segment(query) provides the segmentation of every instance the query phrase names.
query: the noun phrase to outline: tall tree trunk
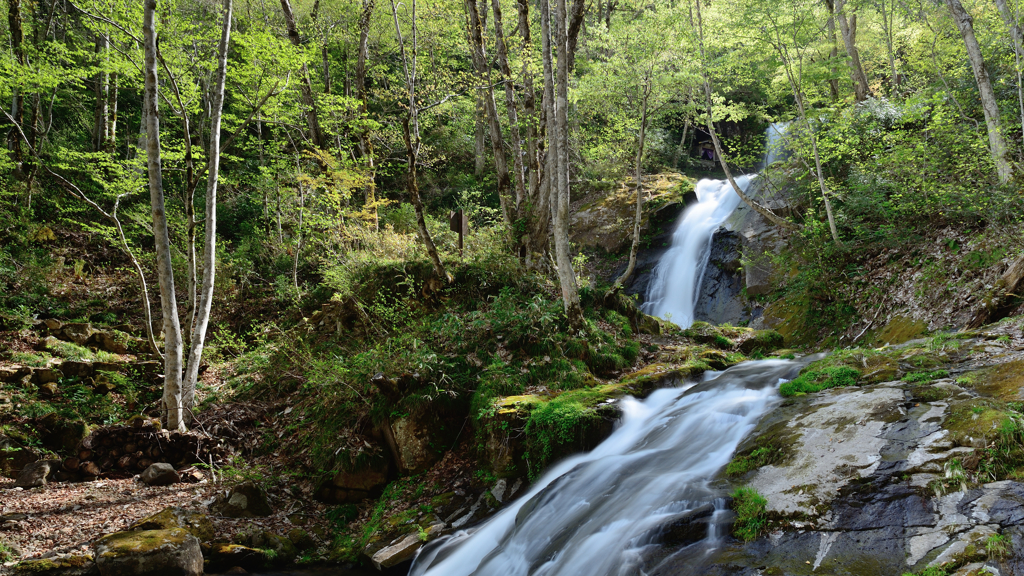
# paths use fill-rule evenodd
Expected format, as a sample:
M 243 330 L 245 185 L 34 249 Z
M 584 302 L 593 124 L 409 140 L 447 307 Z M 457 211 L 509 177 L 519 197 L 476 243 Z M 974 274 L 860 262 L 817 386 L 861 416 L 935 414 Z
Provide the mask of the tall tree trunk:
M 679 159 L 684 149 L 690 126 L 690 122 L 688 119 L 684 125 L 684 129 L 678 145 L 673 152 L 672 163 L 673 169 L 678 170 L 679 168 Z
M 110 102 L 108 106 L 109 116 L 109 120 L 107 123 L 106 146 L 106 151 L 110 153 L 114 153 L 116 149 L 118 110 L 119 82 L 119 75 L 115 72 L 111 78 Z
M 835 61 L 838 55 L 837 39 L 835 19 L 835 15 L 829 0 L 825 0 L 829 10 L 829 16 L 826 22 L 829 42 L 831 47 L 829 56 L 830 58 L 830 63 Z M 838 80 L 835 76 L 836 72 L 835 66 L 830 66 L 830 72 L 829 87 L 831 96 L 833 101 L 838 100 L 839 96 L 839 85 Z
M 543 131 L 539 125 L 534 86 L 534 72 L 529 58 L 524 58 L 522 71 L 524 87 L 523 108 L 525 121 L 527 128 L 527 157 L 526 168 L 528 176 L 528 199 L 525 209 L 528 237 L 523 254 L 527 266 L 531 268 L 540 268 L 546 265 L 551 218 L 549 203 L 549 192 L 543 187 L 539 154 L 541 147 L 539 140 Z M 530 27 L 529 8 L 530 0 L 518 0 L 519 22 L 519 30 L 523 40 L 523 54 L 532 54 L 533 48 Z
M 700 5 L 700 0 L 696 0 L 697 25 L 701 66 L 707 110 L 706 126 L 711 137 L 715 150 L 728 181 L 740 199 L 756 212 L 780 227 L 792 230 L 799 229 L 796 225 L 776 215 L 766 208 L 753 201 L 736 182 L 732 175 L 716 132 L 713 121 L 713 102 L 704 44 L 702 20 Z
M 318 110 L 312 85 L 307 65 L 303 63 L 301 69 L 301 88 L 311 140 L 317 148 L 325 149 L 325 139 L 319 123 Z M 301 40 L 298 33 L 293 11 L 289 0 L 281 0 L 281 4 L 284 15 L 289 38 L 292 44 L 297 48 L 301 48 Z
M 575 330 L 581 330 L 585 324 L 579 297 L 569 246 L 569 208 L 570 200 L 569 177 L 567 95 L 569 72 L 569 42 L 567 34 L 568 20 L 566 10 L 566 0 L 557 0 L 557 15 L 555 24 L 555 42 L 557 61 L 557 69 L 555 81 L 555 131 L 549 138 L 556 142 L 556 172 L 554 176 L 557 193 L 557 207 L 554 220 L 554 231 L 557 271 L 563 299 L 564 307 L 570 326 Z
M 512 231 L 514 220 L 513 206 L 511 195 L 511 181 L 509 172 L 504 139 L 494 99 L 493 88 L 490 81 L 489 69 L 483 37 L 482 23 L 475 0 L 465 0 L 468 18 L 469 31 L 477 67 L 486 71 L 482 79 L 486 86 L 484 93 L 485 106 L 490 129 L 490 135 L 492 151 L 494 158 L 498 194 L 503 218 L 508 228 Z
M 867 80 L 862 67 L 858 50 L 856 46 L 857 19 L 855 12 L 848 20 L 844 9 L 846 0 L 834 0 L 834 7 L 833 11 L 839 24 L 847 53 L 850 59 L 851 77 L 854 84 L 855 98 L 856 102 L 861 102 L 867 99 L 868 87 Z M 825 0 L 831 3 L 833 0 Z
M 360 102 L 360 113 L 365 117 L 368 113 L 368 96 L 366 86 L 366 64 L 368 57 L 368 41 L 371 18 L 375 5 L 375 0 L 363 0 L 361 17 L 359 23 L 360 34 L 356 68 L 356 87 L 357 97 Z M 375 165 L 372 141 L 368 130 L 362 129 L 359 135 L 359 146 L 360 154 L 366 161 L 369 174 L 364 190 L 365 203 L 370 213 L 372 227 L 374 231 L 378 230 L 379 223 L 377 207 L 375 181 Z
M 418 189 L 416 167 L 420 142 L 418 119 L 418 107 L 416 99 L 418 36 L 416 18 L 416 0 L 411 0 L 411 57 L 408 57 L 398 17 L 397 6 L 395 0 L 391 0 L 392 14 L 402 61 L 409 102 L 408 114 L 403 120 L 403 135 L 407 150 L 407 190 L 416 213 L 418 231 L 438 278 L 451 283 L 452 277 L 448 275 L 444 268 L 425 222 L 424 210 Z
M 616 280 L 613 286 L 612 291 L 620 289 L 631 277 L 635 269 L 638 250 L 640 242 L 640 233 L 644 201 L 644 193 L 642 183 L 642 161 L 645 144 L 646 129 L 648 116 L 648 103 L 652 88 L 649 74 L 643 87 L 641 121 L 638 142 L 638 147 L 635 164 L 635 178 L 637 194 L 636 206 L 633 230 L 633 236 L 627 268 Z
M 895 89 L 899 80 L 895 62 L 894 45 L 894 29 L 895 4 L 896 0 L 890 0 L 890 6 L 891 10 L 887 13 L 886 8 L 885 0 L 880 0 L 879 4 L 879 8 L 882 18 L 886 44 L 888 61 L 890 68 L 892 88 Z
M 496 61 L 502 73 L 507 111 L 510 129 L 511 146 L 513 157 L 515 197 L 515 211 L 518 219 L 522 217 L 521 211 L 526 199 L 526 184 L 524 176 L 523 153 L 523 148 L 518 115 L 518 105 L 514 87 L 514 79 L 508 63 L 507 43 L 504 35 L 500 0 L 492 0 L 496 48 Z M 515 239 L 521 243 L 526 239 Z
M 165 340 L 164 361 L 165 378 L 162 400 L 162 420 L 165 427 L 172 430 L 185 430 L 182 409 L 182 339 L 178 315 L 170 250 L 170 241 L 165 206 L 162 180 L 159 129 L 155 14 L 158 0 L 144 0 L 145 93 L 144 103 L 147 120 L 147 158 L 151 206 Z
M 1017 78 L 1017 85 L 1018 99 L 1022 129 L 1022 134 L 1024 134 L 1024 79 L 1022 79 L 1022 66 L 1024 58 L 1024 34 L 1018 22 L 1018 18 L 1011 12 L 1007 5 L 1006 0 L 995 0 L 998 9 L 1009 31 L 1014 48 L 1015 62 L 1015 70 Z
M 474 143 L 475 176 L 480 179 L 483 175 L 486 164 L 486 134 L 489 127 L 488 110 L 486 104 L 486 90 L 482 87 L 486 84 L 487 64 L 477 57 L 475 50 L 473 60 L 479 88 L 476 93 L 474 122 L 475 126 Z M 483 34 L 486 35 L 487 25 L 487 10 L 477 10 Z M 475 46 L 472 36 L 472 30 L 469 29 L 471 47 Z
M 218 52 L 218 66 L 214 81 L 211 108 L 210 131 L 204 222 L 203 267 L 202 284 L 199 297 L 195 327 L 192 333 L 190 348 L 183 386 L 182 401 L 187 414 L 186 419 L 191 422 L 196 387 L 213 300 L 216 268 L 216 257 L 217 191 L 219 172 L 221 123 L 226 79 L 226 70 L 232 18 L 232 0 L 224 0 L 224 22 Z
M 1007 146 L 1001 132 L 1001 124 L 997 102 L 984 62 L 980 47 L 974 33 L 972 17 L 963 7 L 959 0 L 944 0 L 951 13 L 964 41 L 968 55 L 980 94 L 983 111 L 986 121 L 991 155 L 996 167 L 999 183 L 1007 183 L 1012 175 L 1012 169 L 1006 157 L 1007 153 Z
M 109 46 L 109 37 L 104 34 L 100 34 L 96 36 L 95 47 L 95 52 L 100 63 L 100 70 L 97 74 L 95 85 L 94 127 L 93 140 L 93 151 L 104 151 L 108 129 L 107 125 L 109 97 L 109 76 L 106 69 L 106 57 Z
M 20 10 L 21 0 L 8 0 L 8 13 L 9 29 L 11 37 L 11 46 L 17 64 L 24 67 L 25 63 L 24 37 Z M 20 165 L 22 161 L 22 154 L 21 141 L 14 127 L 8 134 L 8 147 L 13 151 L 14 161 L 16 165 L 16 170 L 20 171 Z M 18 89 L 14 88 L 12 92 L 11 114 L 16 125 L 20 125 L 23 121 L 23 98 Z

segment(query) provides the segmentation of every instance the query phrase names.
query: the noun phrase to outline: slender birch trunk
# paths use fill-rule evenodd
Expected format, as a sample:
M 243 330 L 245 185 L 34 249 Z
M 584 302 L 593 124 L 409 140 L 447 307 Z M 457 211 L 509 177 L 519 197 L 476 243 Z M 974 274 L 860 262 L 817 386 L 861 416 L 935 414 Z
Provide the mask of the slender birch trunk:
M 1015 64 L 1015 69 L 1017 80 L 1017 88 L 1022 130 L 1022 134 L 1024 134 L 1024 79 L 1022 79 L 1022 59 L 1024 59 L 1024 35 L 1018 22 L 1019 19 L 1012 13 L 1007 5 L 1006 0 L 995 0 L 998 9 L 1009 31 L 1014 46 Z
M 857 18 L 854 12 L 848 20 L 844 8 L 847 0 L 834 0 L 834 12 L 840 27 L 847 53 L 850 59 L 851 77 L 854 84 L 855 98 L 856 102 L 861 102 L 867 99 L 868 87 L 867 80 L 860 59 L 859 52 L 856 46 Z
M 233 9 L 232 0 L 224 0 L 224 22 L 218 52 L 218 66 L 214 82 L 211 106 L 210 134 L 204 221 L 203 269 L 201 290 L 199 296 L 195 325 L 192 334 L 182 393 L 183 406 L 187 412 L 186 420 L 191 422 L 197 381 L 213 301 L 216 266 L 217 191 L 219 172 L 221 123 L 226 79 L 226 70 Z
M 151 205 L 165 339 L 164 367 L 165 377 L 162 401 L 162 422 L 166 429 L 185 431 L 182 409 L 182 340 L 177 307 L 170 251 L 170 241 L 165 206 L 161 168 L 159 126 L 155 15 L 158 0 L 144 0 L 145 91 L 144 103 L 147 120 L 147 144 L 148 170 Z

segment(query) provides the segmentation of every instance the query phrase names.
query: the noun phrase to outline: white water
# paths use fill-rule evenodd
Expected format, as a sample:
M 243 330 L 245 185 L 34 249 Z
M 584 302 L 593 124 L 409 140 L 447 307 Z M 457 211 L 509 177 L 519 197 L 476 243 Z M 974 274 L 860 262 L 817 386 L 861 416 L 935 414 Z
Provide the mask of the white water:
M 687 328 L 694 323 L 694 305 L 700 293 L 700 286 L 709 258 L 713 234 L 738 206 L 740 199 L 728 182 L 724 180 L 702 179 L 694 187 L 699 202 L 686 208 L 673 235 L 670 249 L 662 256 L 655 269 L 650 289 L 641 308 L 647 314 L 669 320 L 683 328 Z M 736 178 L 737 183 L 745 192 L 756 175 L 746 175 Z
M 555 466 L 536 483 L 529 492 L 479 527 L 462 531 L 424 548 L 413 564 L 409 576 L 619 576 L 641 572 L 646 554 L 657 546 L 660 529 L 682 513 L 711 502 L 721 509 L 721 496 L 709 482 L 730 459 L 739 443 L 778 401 L 777 386 L 783 379 L 792 378 L 804 363 L 794 361 L 768 360 L 743 363 L 693 387 L 659 390 L 643 401 L 626 398 L 620 402 L 624 415 L 619 428 L 592 452 L 571 457 Z M 705 546 L 714 547 L 723 530 L 713 514 Z

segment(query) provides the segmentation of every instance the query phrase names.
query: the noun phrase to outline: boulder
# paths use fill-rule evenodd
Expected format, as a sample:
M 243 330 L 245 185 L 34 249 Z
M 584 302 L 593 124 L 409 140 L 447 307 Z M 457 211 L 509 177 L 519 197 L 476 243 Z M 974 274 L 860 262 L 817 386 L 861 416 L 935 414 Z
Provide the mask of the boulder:
M 57 348 L 61 341 L 55 337 L 51 336 L 46 336 L 39 341 L 34 347 L 34 350 L 53 353 Z
M 91 335 L 88 341 L 89 345 L 105 351 L 117 354 L 127 354 L 129 350 L 127 338 L 111 332 L 97 331 Z
M 278 535 L 268 531 L 259 531 L 252 535 L 250 542 L 251 547 L 270 552 L 267 556 L 271 563 L 275 565 L 282 565 L 291 563 L 297 555 L 297 549 L 294 543 L 287 537 Z
M 151 486 L 164 486 L 174 484 L 180 482 L 180 478 L 175 469 L 170 463 L 154 463 L 147 468 L 141 475 L 140 479 L 144 483 Z
M 85 378 L 93 376 L 94 372 L 94 368 L 92 362 L 64 361 L 60 366 L 61 372 L 67 377 L 72 377 Z
M 26 466 L 38 460 L 39 454 L 34 450 L 4 435 L 0 434 L 0 474 L 5 476 L 16 477 L 22 470 Z
M 73 342 L 80 345 L 85 345 L 96 331 L 89 323 L 70 323 L 63 325 L 61 329 L 54 334 L 60 339 Z
M 299 550 L 306 550 L 315 547 L 315 542 L 305 529 L 298 528 L 294 528 L 288 531 L 288 538 L 295 546 Z
M 0 382 L 18 382 L 26 376 L 31 374 L 31 369 L 23 366 L 17 367 L 8 367 L 0 368 Z
M 379 493 L 387 485 L 389 469 L 389 462 L 383 451 L 378 446 L 371 452 L 363 452 L 349 463 L 350 469 L 338 471 L 330 481 L 321 486 L 317 493 L 317 497 L 322 501 L 333 504 L 356 503 Z
M 395 538 L 386 545 L 378 549 L 370 555 L 370 561 L 377 570 L 382 570 L 393 567 L 412 559 L 425 542 L 418 530 Z M 431 539 L 441 533 L 446 525 L 442 522 L 436 522 L 425 529 L 427 540 Z
M 228 570 L 230 568 L 239 567 L 248 571 L 259 571 L 268 566 L 269 560 L 265 552 L 261 550 L 242 545 L 229 543 L 214 543 L 208 547 L 204 549 L 207 570 L 215 572 Z
M 203 572 L 203 557 L 198 539 L 186 530 L 179 528 L 166 530 L 152 530 L 121 532 L 107 535 L 99 539 L 95 545 L 95 557 L 100 576 L 133 576 L 141 574 L 175 576 L 201 576 Z
M 22 561 L 15 566 L 13 571 L 15 575 L 22 576 L 90 576 L 99 573 L 92 555 L 65 555 L 48 558 Z
M 60 330 L 63 324 L 60 320 L 53 318 L 49 318 L 42 321 L 48 330 L 55 331 Z
M 81 420 L 72 420 L 59 416 L 54 412 L 37 420 L 37 429 L 44 448 L 55 451 L 74 452 L 91 430 L 88 424 Z
M 227 496 L 221 496 L 214 503 L 212 507 L 213 511 L 220 515 L 235 518 L 267 517 L 273 512 L 267 502 L 266 495 L 263 490 L 250 481 L 234 486 Z
M 59 370 L 54 368 L 37 368 L 32 371 L 32 382 L 38 385 L 47 383 L 56 382 L 63 377 L 63 373 Z
M 16 480 L 15 487 L 26 488 L 33 488 L 45 485 L 52 475 L 61 469 L 61 460 L 40 460 L 24 466 Z
M 52 382 L 48 382 L 39 386 L 39 393 L 43 396 L 47 398 L 51 398 L 57 394 L 58 390 L 56 383 Z
M 422 472 L 438 461 L 440 454 L 436 447 L 440 445 L 450 445 L 452 440 L 447 432 L 450 428 L 442 419 L 440 414 L 424 411 L 402 417 L 392 422 L 389 428 L 399 467 L 405 472 L 414 473 Z
M 214 526 L 208 517 L 204 514 L 194 511 L 187 510 L 179 507 L 169 507 L 135 523 L 128 529 L 133 531 L 144 530 L 167 530 L 175 528 L 180 528 L 187 531 L 203 542 L 211 541 L 215 534 Z

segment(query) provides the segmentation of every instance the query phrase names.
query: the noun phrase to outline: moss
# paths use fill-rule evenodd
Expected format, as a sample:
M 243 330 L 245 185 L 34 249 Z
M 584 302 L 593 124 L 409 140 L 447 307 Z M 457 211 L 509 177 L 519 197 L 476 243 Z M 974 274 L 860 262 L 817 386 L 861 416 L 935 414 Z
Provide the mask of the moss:
M 952 395 L 952 391 L 948 389 L 935 386 L 919 386 L 911 389 L 910 392 L 914 399 L 927 402 L 932 402 L 942 400 L 951 396 Z
M 1018 401 L 1024 398 L 1021 393 L 1024 388 L 1024 360 L 1017 360 L 966 374 L 961 377 L 962 381 L 981 393 L 1005 401 Z
M 59 574 L 71 570 L 79 570 L 85 568 L 93 563 L 93 555 L 70 555 L 45 559 L 20 561 L 15 567 L 13 571 L 17 574 L 43 575 L 54 574 Z
M 750 450 L 738 453 L 726 467 L 726 474 L 732 476 L 738 476 L 767 465 L 779 462 L 784 456 L 784 450 L 769 443 Z
M 757 353 L 764 354 L 768 354 L 780 348 L 784 345 L 784 338 L 780 333 L 774 330 L 758 330 L 751 337 L 745 340 L 740 344 L 739 349 L 746 354 L 753 354 Z
M 879 344 L 885 344 L 894 345 L 901 344 L 926 333 L 927 331 L 927 323 L 923 321 L 913 319 L 902 316 L 896 316 L 876 335 L 876 342 Z
M 128 554 L 144 554 L 152 552 L 167 544 L 181 546 L 190 535 L 187 530 L 175 528 L 167 530 L 149 530 L 129 532 L 120 532 L 107 535 L 99 539 L 97 543 L 98 550 L 102 547 L 101 557 L 116 557 Z
M 780 391 L 781 396 L 791 396 L 799 394 L 814 393 L 825 389 L 855 385 L 861 373 L 857 370 L 846 366 L 825 367 L 820 370 L 806 370 L 798 377 L 792 381 L 781 384 Z

